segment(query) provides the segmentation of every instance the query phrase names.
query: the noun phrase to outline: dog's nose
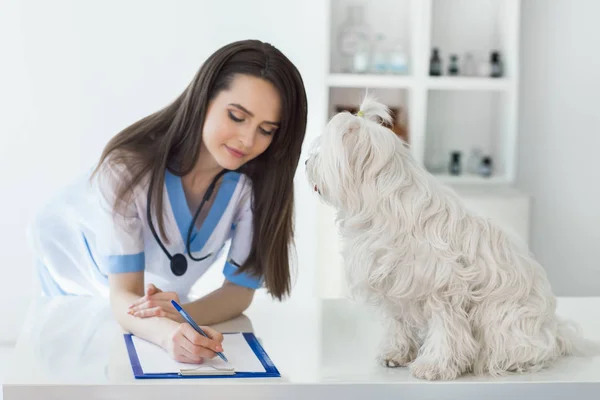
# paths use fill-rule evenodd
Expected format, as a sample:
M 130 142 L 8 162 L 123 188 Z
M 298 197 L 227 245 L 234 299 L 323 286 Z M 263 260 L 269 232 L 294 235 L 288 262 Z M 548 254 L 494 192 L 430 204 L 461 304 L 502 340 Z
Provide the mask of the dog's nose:
M 305 160 L 305 165 L 307 165 L 308 161 L 308 159 Z

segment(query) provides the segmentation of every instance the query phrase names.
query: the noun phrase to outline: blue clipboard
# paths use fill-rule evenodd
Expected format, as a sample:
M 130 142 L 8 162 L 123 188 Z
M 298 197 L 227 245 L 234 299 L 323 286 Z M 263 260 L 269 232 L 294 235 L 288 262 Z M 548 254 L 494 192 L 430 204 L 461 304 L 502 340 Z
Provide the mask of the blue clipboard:
M 133 372 L 136 379 L 188 379 L 219 378 L 254 378 L 277 377 L 281 376 L 279 372 L 263 348 L 254 334 L 250 332 L 243 332 L 242 335 L 246 340 L 256 356 L 260 361 L 265 369 L 265 372 L 251 372 L 237 371 L 232 375 L 181 375 L 178 373 L 145 374 L 142 369 L 132 338 L 133 334 L 124 334 L 125 342 Z

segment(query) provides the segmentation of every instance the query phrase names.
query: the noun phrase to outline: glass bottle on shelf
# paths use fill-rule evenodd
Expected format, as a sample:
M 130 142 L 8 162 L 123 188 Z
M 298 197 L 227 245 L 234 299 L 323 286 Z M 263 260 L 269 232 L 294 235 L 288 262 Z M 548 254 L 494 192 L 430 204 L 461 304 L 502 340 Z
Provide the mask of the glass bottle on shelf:
M 481 163 L 483 156 L 481 149 L 477 147 L 473 147 L 470 153 L 467 161 L 466 170 L 470 174 L 475 174 L 479 173 Z
M 482 158 L 481 164 L 479 170 L 480 175 L 484 177 L 490 177 L 492 174 L 492 161 L 491 157 L 487 156 L 486 156 Z
M 373 48 L 370 71 L 377 74 L 383 74 L 388 72 L 388 58 L 387 47 L 384 35 L 380 33 L 376 35 L 375 42 Z
M 402 40 L 398 39 L 391 50 L 389 57 L 389 61 L 390 63 L 389 68 L 392 73 L 397 74 L 406 74 L 408 71 L 408 66 L 407 55 L 405 50 L 404 45 Z
M 476 64 L 472 53 L 469 52 L 465 53 L 465 54 L 463 62 L 462 75 L 467 76 L 475 76 L 477 73 L 476 69 Z
M 450 57 L 450 61 L 448 69 L 448 75 L 455 76 L 459 74 L 458 56 L 453 54 Z
M 341 71 L 345 73 L 351 73 L 355 72 L 355 65 L 357 64 L 362 67 L 364 59 L 364 49 L 369 47 L 370 33 L 370 28 L 365 21 L 364 5 L 350 5 L 347 9 L 347 17 L 341 25 L 338 34 L 338 48 L 340 56 L 341 66 Z M 367 67 L 368 65 L 368 56 L 367 58 Z
M 361 33 L 359 36 L 359 42 L 358 40 L 356 51 L 353 58 L 353 73 L 364 73 L 368 72 L 369 67 L 370 63 L 370 49 L 368 41 L 365 35 Z
M 434 48 L 430 59 L 430 67 L 429 72 L 430 76 L 438 76 L 442 75 L 442 62 L 439 54 L 439 50 L 436 48 Z
M 444 147 L 443 135 L 437 132 L 428 132 L 428 144 L 426 164 L 426 169 L 433 175 L 447 173 L 448 166 L 447 159 L 447 154 Z
M 491 54 L 490 64 L 491 66 L 491 77 L 498 78 L 503 76 L 503 64 L 500 58 L 500 55 L 498 51 L 493 51 Z
M 449 173 L 456 176 L 460 175 L 462 171 L 461 164 L 461 152 L 459 151 L 454 151 L 452 152 L 451 153 L 451 157 L 449 167 Z

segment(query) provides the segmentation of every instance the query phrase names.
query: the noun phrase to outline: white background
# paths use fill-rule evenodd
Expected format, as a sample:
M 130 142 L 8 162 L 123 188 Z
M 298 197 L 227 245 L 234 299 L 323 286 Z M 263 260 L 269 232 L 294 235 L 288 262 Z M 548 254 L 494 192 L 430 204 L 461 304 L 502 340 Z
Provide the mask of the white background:
M 600 10 L 600 2 L 593 0 L 568 1 L 564 0 L 540 1 L 524 0 L 522 11 L 521 82 L 518 186 L 532 195 L 531 246 L 548 273 L 555 291 L 560 295 L 600 296 L 600 53 L 596 51 L 600 36 L 600 26 L 597 21 Z

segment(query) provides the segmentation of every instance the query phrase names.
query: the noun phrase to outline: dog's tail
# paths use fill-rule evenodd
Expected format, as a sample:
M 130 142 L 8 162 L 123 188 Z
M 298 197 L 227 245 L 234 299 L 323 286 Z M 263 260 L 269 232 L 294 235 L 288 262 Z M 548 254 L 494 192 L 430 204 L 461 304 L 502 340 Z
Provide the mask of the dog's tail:
M 584 337 L 580 326 L 573 321 L 560 318 L 558 320 L 558 337 L 557 339 L 560 353 L 564 355 L 571 355 L 585 357 L 600 356 L 600 342 L 590 340 Z
M 385 123 L 391 125 L 393 120 L 390 109 L 386 105 L 381 103 L 377 101 L 375 97 L 367 93 L 363 99 L 360 106 L 359 111 L 357 115 L 371 121 L 375 122 L 379 124 Z

